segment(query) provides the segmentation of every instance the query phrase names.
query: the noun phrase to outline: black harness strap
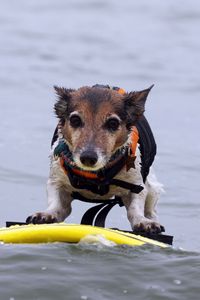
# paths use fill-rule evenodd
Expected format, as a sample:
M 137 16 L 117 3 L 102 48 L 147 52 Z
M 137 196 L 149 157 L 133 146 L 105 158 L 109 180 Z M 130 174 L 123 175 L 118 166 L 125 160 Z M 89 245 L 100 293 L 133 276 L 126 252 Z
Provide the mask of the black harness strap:
M 73 192 L 72 194 L 72 198 L 75 199 L 85 202 L 90 203 L 102 203 L 88 209 L 83 216 L 81 220 L 81 224 L 88 225 L 94 225 L 100 227 L 105 227 L 105 220 L 109 212 L 114 206 L 118 204 L 120 207 L 124 206 L 123 201 L 122 203 L 121 197 L 116 196 L 112 199 L 105 200 L 95 199 L 89 199 L 83 196 L 77 192 Z
M 122 203 L 121 197 L 117 196 L 114 197 L 114 198 L 102 200 L 103 199 L 90 199 L 85 197 L 78 192 L 72 192 L 71 196 L 72 196 L 73 199 L 75 199 L 85 202 L 90 203 L 103 204 L 101 203 L 107 204 L 111 204 L 116 203 L 114 204 L 119 204 L 119 206 L 124 206 L 123 201 Z
M 102 208 L 108 205 L 109 204 L 100 204 L 93 206 L 85 212 L 81 220 L 81 223 L 79 224 L 88 225 L 93 225 L 95 217 Z M 98 227 L 103 227 L 101 226 L 100 226 Z M 97 224 L 96 226 L 98 226 Z
M 140 185 L 137 185 L 124 181 L 117 179 L 112 179 L 110 182 L 111 185 L 115 185 L 129 190 L 133 193 L 139 194 L 143 189 L 144 188 Z
M 105 221 L 107 216 L 110 211 L 116 204 L 117 203 L 112 203 L 114 204 L 109 204 L 105 205 L 103 209 L 100 211 L 96 217 L 94 224 L 95 226 L 102 227 L 104 228 L 105 226 Z

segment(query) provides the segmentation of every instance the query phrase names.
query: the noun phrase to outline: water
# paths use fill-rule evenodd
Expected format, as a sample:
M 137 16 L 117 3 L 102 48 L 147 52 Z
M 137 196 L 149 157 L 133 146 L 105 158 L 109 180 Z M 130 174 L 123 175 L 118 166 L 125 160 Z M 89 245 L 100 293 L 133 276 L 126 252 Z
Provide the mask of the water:
M 193 295 L 198 295 L 200 290 L 199 285 L 199 254 L 190 253 L 176 250 L 162 250 L 147 248 L 139 248 L 135 250 L 127 247 L 107 248 L 98 248 L 97 246 L 67 245 L 53 244 L 55 245 L 31 246 L 4 246 L 0 248 L 3 255 L 1 262 L 1 295 L 5 295 L 1 299 L 98 299 L 190 299 L 199 299 L 191 296 L 191 291 L 193 291 Z M 186 265 L 190 265 L 190 270 L 185 273 Z
M 152 126 L 158 145 L 158 152 L 155 167 L 158 178 L 164 183 L 166 192 L 162 197 L 158 207 L 161 224 L 165 225 L 167 233 L 175 236 L 174 249 L 166 250 L 150 248 L 106 247 L 58 244 L 54 245 L 24 246 L 0 245 L 0 299 L 166 299 L 199 299 L 199 255 L 200 241 L 199 232 L 200 224 L 199 185 L 198 176 L 200 169 L 200 142 L 198 137 L 200 105 L 199 58 L 200 43 L 199 39 L 200 17 L 200 1 L 173 1 L 143 0 L 139 1 L 89 0 L 59 0 L 17 1 L 11 0 L 1 2 L 0 19 L 1 34 L 0 53 L 0 117 L 1 123 L 0 146 L 0 180 L 1 196 L 0 225 L 4 226 L 6 220 L 23 221 L 30 213 L 46 208 L 45 184 L 49 166 L 48 156 L 50 142 L 56 123 L 52 108 L 55 100 L 52 85 L 57 85 L 75 88 L 84 85 L 99 83 L 121 86 L 129 91 L 142 89 L 156 83 L 148 99 L 146 114 Z M 107 226 L 129 228 L 124 209 L 114 208 L 108 219 Z M 76 202 L 69 221 L 78 223 L 87 205 Z

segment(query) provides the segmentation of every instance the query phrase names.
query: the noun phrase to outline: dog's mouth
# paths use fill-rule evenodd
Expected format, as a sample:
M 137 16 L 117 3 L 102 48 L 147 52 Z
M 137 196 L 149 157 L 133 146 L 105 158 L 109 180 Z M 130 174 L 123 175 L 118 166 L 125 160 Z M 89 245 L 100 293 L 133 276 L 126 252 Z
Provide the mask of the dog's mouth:
M 123 156 L 124 156 L 127 150 L 127 146 L 124 146 L 117 150 L 110 156 L 102 154 L 99 150 L 95 151 L 90 150 L 88 151 L 84 151 L 80 154 L 77 154 L 73 155 L 73 160 L 77 167 L 83 170 L 88 171 L 93 171 L 93 172 L 101 170 L 105 168 L 110 167 Z
M 79 150 L 75 152 L 71 151 L 70 146 L 66 142 L 63 138 L 63 140 L 57 147 L 54 151 L 54 154 L 57 158 L 59 155 L 69 168 L 73 168 L 78 169 L 84 171 L 88 171 L 94 173 L 104 172 L 105 169 L 113 167 L 116 164 L 122 159 L 124 159 L 128 154 L 128 144 L 124 144 L 122 147 L 117 149 L 114 153 L 109 156 L 101 152 L 101 150 L 97 149 L 93 150 L 89 149 L 90 150 L 80 152 L 80 148 Z

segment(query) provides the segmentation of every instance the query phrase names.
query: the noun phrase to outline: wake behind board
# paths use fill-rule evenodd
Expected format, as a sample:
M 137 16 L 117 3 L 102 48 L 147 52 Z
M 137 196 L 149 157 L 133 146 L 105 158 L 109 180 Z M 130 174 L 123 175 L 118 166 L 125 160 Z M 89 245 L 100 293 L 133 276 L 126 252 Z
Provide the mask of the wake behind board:
M 88 236 L 92 237 L 102 236 L 106 239 L 118 245 L 138 246 L 147 245 L 153 245 L 165 248 L 170 245 L 138 235 L 131 233 L 118 230 L 88 225 L 69 224 L 63 223 L 54 223 L 52 224 L 41 224 L 35 225 L 31 224 L 27 225 L 17 225 L 11 226 L 7 228 L 0 228 L 0 241 L 4 243 L 22 244 L 45 243 L 59 242 L 72 243 L 78 243 L 84 238 Z

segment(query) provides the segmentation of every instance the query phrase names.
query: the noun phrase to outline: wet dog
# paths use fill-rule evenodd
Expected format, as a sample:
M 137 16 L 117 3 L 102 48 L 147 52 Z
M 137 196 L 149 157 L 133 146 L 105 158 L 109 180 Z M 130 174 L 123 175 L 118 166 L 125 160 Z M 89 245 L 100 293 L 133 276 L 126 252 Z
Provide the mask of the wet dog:
M 58 99 L 55 105 L 55 113 L 59 120 L 59 124 L 52 145 L 50 174 L 47 184 L 48 207 L 46 211 L 33 214 L 27 218 L 27 223 L 46 223 L 61 222 L 70 215 L 73 192 L 78 192 L 89 199 L 107 199 L 116 196 L 120 196 L 127 210 L 127 216 L 133 230 L 157 233 L 164 231 L 164 227 L 157 222 L 156 206 L 162 187 L 158 182 L 149 165 L 145 177 L 142 173 L 142 166 L 143 162 L 141 158 L 141 148 L 138 143 L 137 130 L 136 124 L 144 117 L 145 103 L 151 87 L 142 91 L 126 93 L 122 89 L 96 85 L 92 87 L 82 87 L 76 90 L 55 87 Z

